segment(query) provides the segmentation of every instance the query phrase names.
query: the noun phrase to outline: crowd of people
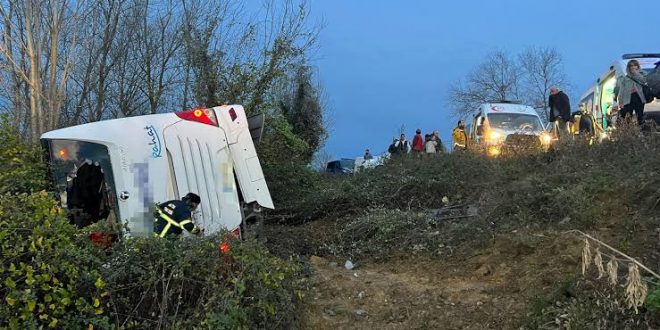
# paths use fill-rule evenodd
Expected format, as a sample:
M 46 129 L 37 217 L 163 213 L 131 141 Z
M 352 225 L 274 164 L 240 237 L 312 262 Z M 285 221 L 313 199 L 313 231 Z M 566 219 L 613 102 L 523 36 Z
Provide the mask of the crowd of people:
M 437 130 L 422 136 L 422 129 L 417 129 L 411 142 L 408 140 L 403 132 L 399 138 L 394 138 L 387 151 L 392 155 L 399 156 L 408 154 L 425 155 L 431 155 L 444 154 L 446 150 Z M 464 122 L 461 120 L 453 130 L 452 134 L 453 150 L 467 150 L 469 143 L 468 135 L 466 131 Z M 367 148 L 364 158 L 369 160 L 372 156 Z
M 427 155 L 431 155 L 444 153 L 445 149 L 437 130 L 422 136 L 422 132 L 421 129 L 417 129 L 412 141 L 407 140 L 405 135 L 403 132 L 398 139 L 395 138 L 388 148 L 389 153 L 396 156 L 408 154 Z
M 626 74 L 622 78 L 618 79 L 614 90 L 615 100 L 614 113 L 621 118 L 633 117 L 640 126 L 644 121 L 644 104 L 651 102 L 660 89 L 660 62 L 656 63 L 656 68 L 649 75 L 643 75 L 638 60 L 630 60 L 627 65 Z M 557 137 L 561 139 L 561 135 L 571 134 L 571 125 L 575 125 L 577 133 L 591 136 L 596 132 L 595 122 L 588 109 L 581 109 L 572 113 L 568 96 L 559 87 L 553 86 L 550 90 L 548 104 L 550 111 L 548 121 L 555 124 Z M 394 156 L 410 154 L 425 155 L 435 155 L 445 153 L 446 149 L 441 140 L 437 130 L 422 136 L 422 129 L 417 129 L 412 141 L 406 140 L 406 136 L 403 132 L 399 138 L 394 138 L 388 149 L 389 153 Z M 464 151 L 470 149 L 470 139 L 463 121 L 459 120 L 452 132 L 452 145 L 454 151 Z M 373 157 L 367 148 L 364 159 L 372 159 Z M 575 122 L 575 118 L 579 116 L 579 122 Z

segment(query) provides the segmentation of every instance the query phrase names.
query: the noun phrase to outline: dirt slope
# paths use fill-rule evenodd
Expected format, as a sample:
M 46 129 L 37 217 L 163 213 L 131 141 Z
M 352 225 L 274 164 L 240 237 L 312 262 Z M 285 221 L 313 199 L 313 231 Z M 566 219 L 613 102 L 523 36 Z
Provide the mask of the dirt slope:
M 312 255 L 309 260 L 312 269 L 311 290 L 307 296 L 303 328 L 315 329 L 516 329 L 520 327 L 535 297 L 549 295 L 564 278 L 577 274 L 579 247 L 576 241 L 563 239 L 559 235 L 517 232 L 495 239 L 489 247 L 464 256 L 449 256 L 425 257 L 410 255 L 395 256 L 385 261 L 357 261 L 354 270 L 346 270 L 343 260 L 328 259 Z M 270 228 L 280 233 L 277 237 L 279 244 L 289 239 L 299 238 L 299 247 L 303 247 L 305 251 L 315 251 L 316 242 L 312 233 L 319 233 L 320 228 L 328 229 L 326 224 L 314 223 L 303 226 Z

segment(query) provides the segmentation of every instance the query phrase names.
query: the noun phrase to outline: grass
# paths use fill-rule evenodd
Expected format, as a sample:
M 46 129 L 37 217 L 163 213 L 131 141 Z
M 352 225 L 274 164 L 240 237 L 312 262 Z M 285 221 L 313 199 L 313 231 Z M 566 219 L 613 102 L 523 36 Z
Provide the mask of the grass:
M 491 159 L 475 154 L 451 154 L 436 158 L 394 158 L 384 167 L 348 176 L 327 176 L 311 172 L 282 172 L 275 169 L 266 169 L 278 210 L 268 214 L 268 221 L 288 225 L 298 225 L 322 219 L 336 223 L 334 231 L 322 233 L 317 241 L 323 245 L 313 251 L 334 256 L 368 259 L 385 260 L 399 253 L 430 256 L 464 254 L 487 246 L 500 237 L 516 232 L 548 234 L 577 229 L 587 232 L 597 232 L 615 247 L 636 257 L 657 258 L 652 252 L 657 243 L 656 233 L 660 195 L 660 136 L 642 135 L 632 127 L 622 127 L 612 135 L 612 140 L 590 146 L 581 142 L 569 142 L 559 145 L 547 152 Z M 530 304 L 531 322 L 539 327 L 567 313 L 570 326 L 616 325 L 628 326 L 649 318 L 648 314 L 639 317 L 619 309 L 607 287 L 588 281 L 569 278 L 556 285 L 556 293 L 539 298 Z M 433 209 L 472 204 L 479 209 L 477 216 L 438 221 L 433 215 Z M 443 196 L 449 199 L 448 205 L 443 204 Z M 553 235 L 558 241 L 563 235 Z

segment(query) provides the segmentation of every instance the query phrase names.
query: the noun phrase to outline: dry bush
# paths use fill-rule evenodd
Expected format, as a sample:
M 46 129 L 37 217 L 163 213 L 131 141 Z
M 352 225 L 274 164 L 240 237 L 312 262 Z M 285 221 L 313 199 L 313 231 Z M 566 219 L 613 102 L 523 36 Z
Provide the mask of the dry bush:
M 581 266 L 583 276 L 592 263 L 597 267 L 599 280 L 605 273 L 603 263 L 602 255 L 600 251 L 600 246 L 606 249 L 612 254 L 604 254 L 610 258 L 608 265 L 608 281 L 615 289 L 618 279 L 618 263 L 627 262 L 628 273 L 626 282 L 624 295 L 627 308 L 634 310 L 636 315 L 639 311 L 638 308 L 642 306 L 646 300 L 648 289 L 647 282 L 642 280 L 640 273 L 640 267 L 649 275 L 653 277 L 656 281 L 660 280 L 660 276 L 638 261 L 622 252 L 599 240 L 589 235 L 579 232 L 584 238 L 584 246 L 582 252 L 582 259 Z M 592 258 L 592 249 L 590 241 L 597 245 L 594 258 Z

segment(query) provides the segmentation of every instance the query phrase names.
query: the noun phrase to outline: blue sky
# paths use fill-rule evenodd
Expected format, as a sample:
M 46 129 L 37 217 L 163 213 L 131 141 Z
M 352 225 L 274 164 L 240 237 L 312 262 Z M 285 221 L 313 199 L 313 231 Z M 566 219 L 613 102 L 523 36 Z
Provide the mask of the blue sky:
M 360 156 L 367 147 L 375 153 L 384 152 L 403 124 L 409 138 L 417 127 L 426 132 L 436 129 L 440 131 L 443 142 L 447 145 L 455 122 L 445 104 L 447 86 L 477 66 L 487 53 L 498 49 L 517 53 L 529 46 L 555 47 L 563 56 L 565 71 L 574 88 L 570 93 L 572 104 L 577 104 L 577 99 L 612 62 L 624 53 L 643 52 L 660 52 L 660 43 L 653 41 L 653 35 L 660 31 L 660 19 L 657 0 L 634 1 L 586 0 L 563 1 L 519 0 L 480 1 L 468 0 L 446 2 L 442 1 L 346 0 L 311 0 L 312 20 L 325 22 L 313 61 L 326 94 L 330 134 L 324 149 L 336 158 Z

